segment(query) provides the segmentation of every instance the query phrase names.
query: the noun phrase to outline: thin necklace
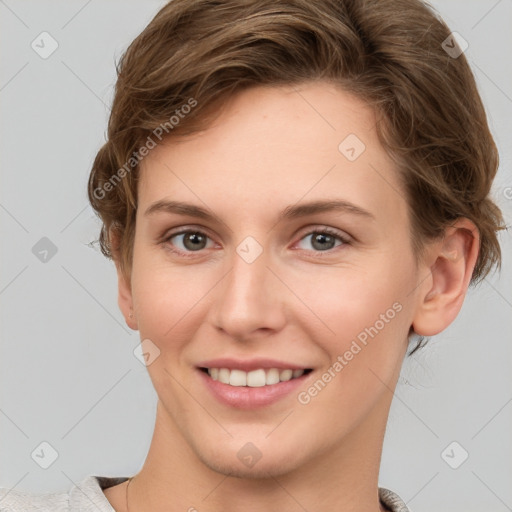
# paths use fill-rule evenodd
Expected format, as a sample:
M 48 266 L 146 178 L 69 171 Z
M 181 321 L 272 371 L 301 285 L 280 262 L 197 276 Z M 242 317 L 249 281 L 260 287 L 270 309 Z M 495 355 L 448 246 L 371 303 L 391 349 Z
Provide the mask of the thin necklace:
M 133 477 L 129 477 L 128 479 L 128 483 L 126 487 L 126 508 L 127 512 L 129 512 L 128 497 L 128 489 L 132 481 Z

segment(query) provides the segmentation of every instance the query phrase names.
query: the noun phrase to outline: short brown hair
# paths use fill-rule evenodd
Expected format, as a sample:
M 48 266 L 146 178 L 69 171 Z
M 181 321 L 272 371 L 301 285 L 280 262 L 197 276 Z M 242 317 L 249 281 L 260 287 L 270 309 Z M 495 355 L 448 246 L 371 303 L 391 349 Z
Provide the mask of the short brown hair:
M 130 276 L 136 211 L 139 151 L 153 139 L 155 131 L 165 127 L 166 137 L 189 135 L 206 128 L 225 99 L 237 92 L 253 86 L 291 85 L 320 80 L 330 81 L 368 103 L 378 115 L 376 129 L 382 144 L 396 164 L 408 200 L 411 223 L 411 240 L 415 255 L 422 256 L 426 241 L 437 239 L 456 218 L 465 217 L 474 222 L 480 233 L 480 251 L 471 282 L 476 283 L 485 277 L 494 265 L 501 267 L 501 252 L 496 232 L 504 228 L 502 213 L 489 196 L 491 185 L 498 168 L 498 153 L 472 73 L 463 53 L 456 57 L 445 51 L 443 42 L 454 46 L 450 29 L 431 6 L 419 0 L 258 0 L 173 0 L 162 8 L 122 56 L 117 69 L 118 75 L 106 142 L 96 156 L 90 176 L 88 191 L 91 204 L 103 222 L 99 240 L 102 252 L 109 257 L 116 255 L 125 275 Z M 195 105 L 183 116 L 183 105 Z

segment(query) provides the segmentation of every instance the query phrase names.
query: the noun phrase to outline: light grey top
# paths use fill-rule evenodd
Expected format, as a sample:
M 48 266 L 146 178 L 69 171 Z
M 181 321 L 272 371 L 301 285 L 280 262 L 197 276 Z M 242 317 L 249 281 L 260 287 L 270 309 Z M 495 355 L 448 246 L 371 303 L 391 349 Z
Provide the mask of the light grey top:
M 3 488 L 0 488 L 0 512 L 115 512 L 102 490 L 126 481 L 128 477 L 87 476 L 68 492 L 37 494 Z M 384 488 L 379 488 L 379 496 L 382 504 L 392 512 L 411 512 L 399 496 L 392 491 Z

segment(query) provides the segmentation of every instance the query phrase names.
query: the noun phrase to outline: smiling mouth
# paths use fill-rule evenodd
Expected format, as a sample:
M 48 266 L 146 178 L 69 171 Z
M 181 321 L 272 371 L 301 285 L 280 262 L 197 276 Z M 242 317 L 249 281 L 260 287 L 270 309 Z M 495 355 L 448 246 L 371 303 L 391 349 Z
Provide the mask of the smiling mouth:
M 258 369 L 247 372 L 239 369 L 217 368 L 207 368 L 201 367 L 200 370 L 209 375 L 212 380 L 235 387 L 264 387 L 299 378 L 310 373 L 313 369 L 277 369 L 279 368 Z

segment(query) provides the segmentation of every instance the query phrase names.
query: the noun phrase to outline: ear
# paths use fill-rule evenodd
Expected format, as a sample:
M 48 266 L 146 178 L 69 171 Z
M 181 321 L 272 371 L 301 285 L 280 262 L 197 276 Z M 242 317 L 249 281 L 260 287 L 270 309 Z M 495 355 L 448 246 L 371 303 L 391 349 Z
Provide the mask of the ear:
M 412 326 L 416 334 L 424 336 L 431 336 L 439 333 L 451 324 L 461 309 L 479 253 L 480 241 L 478 230 L 470 220 L 465 218 L 460 218 L 446 230 L 444 238 L 439 242 L 435 242 L 429 251 L 428 264 L 422 267 L 420 276 L 427 274 L 428 278 L 423 280 L 419 287 L 418 301 Z
M 138 325 L 136 315 L 134 310 L 130 276 L 127 276 L 123 270 L 120 261 L 120 256 L 116 236 L 111 234 L 111 243 L 113 259 L 116 267 L 118 282 L 118 305 L 125 319 L 126 324 L 133 330 L 138 330 Z

